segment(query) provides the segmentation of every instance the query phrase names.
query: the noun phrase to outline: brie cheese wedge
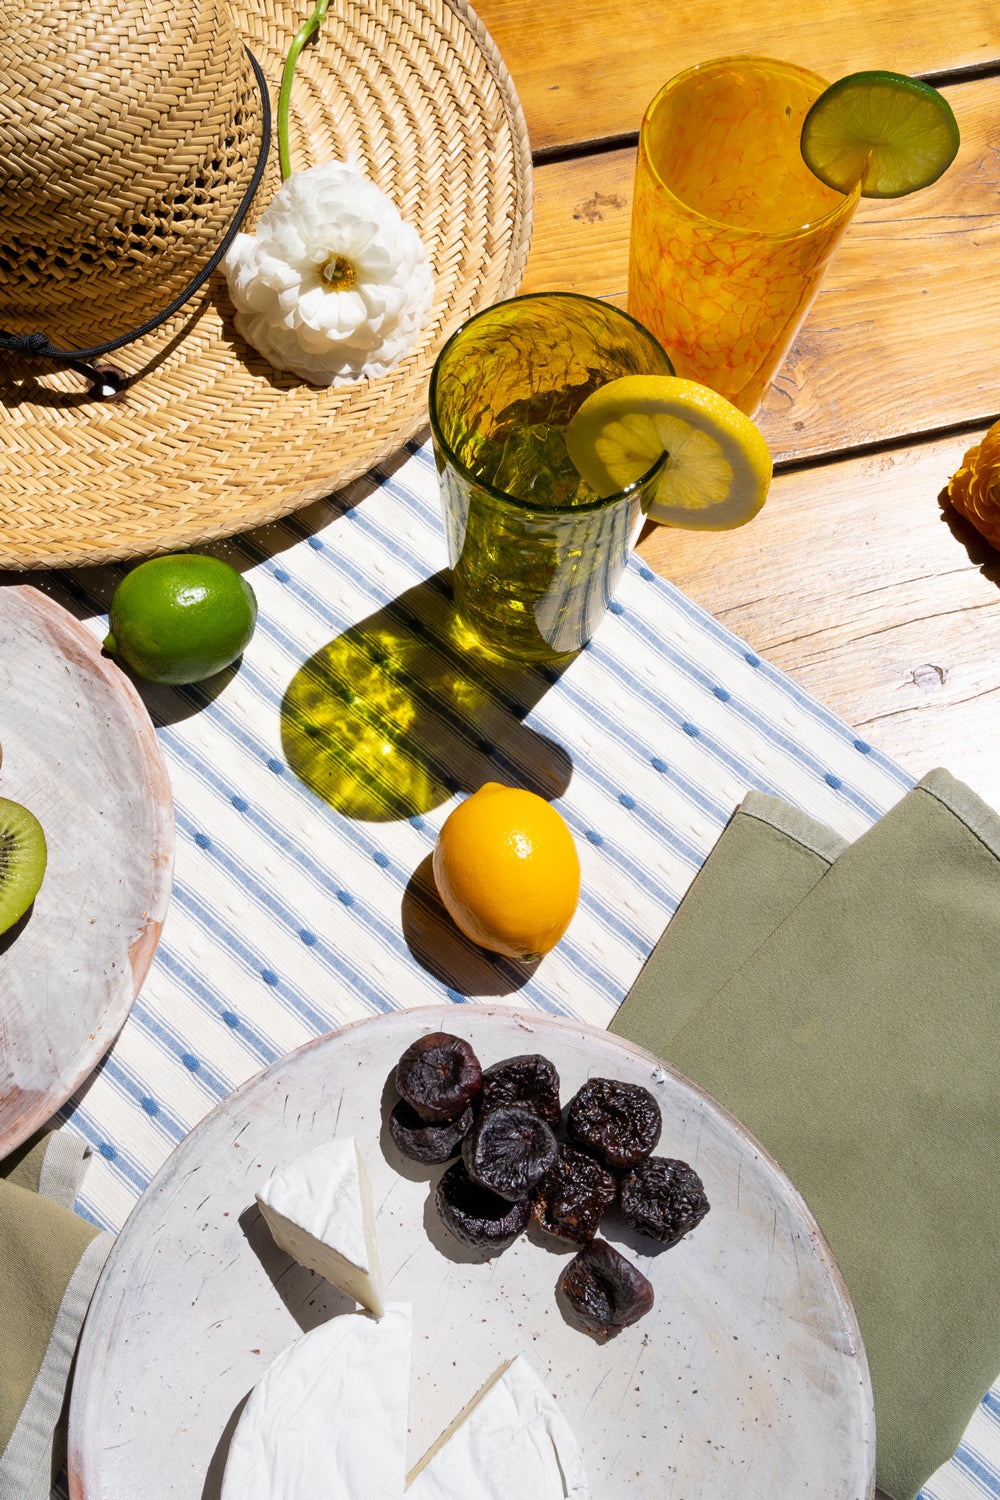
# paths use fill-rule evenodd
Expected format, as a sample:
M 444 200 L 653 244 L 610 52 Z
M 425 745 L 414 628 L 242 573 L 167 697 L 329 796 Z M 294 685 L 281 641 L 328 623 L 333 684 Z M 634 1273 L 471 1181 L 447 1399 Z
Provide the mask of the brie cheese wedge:
M 555 1402 L 524 1357 L 519 1355 L 493 1377 L 440 1437 L 409 1476 L 404 1500 L 524 1500 L 589 1500 L 583 1458 L 573 1434 Z
M 307 1497 L 335 1497 L 339 1500 L 382 1500 L 401 1495 L 405 1477 L 411 1341 L 411 1310 L 409 1304 L 389 1304 L 378 1321 L 362 1311 L 338 1316 L 304 1334 L 272 1361 L 246 1402 L 232 1438 L 219 1500 L 303 1500 Z
M 381 1318 L 383 1310 L 383 1294 L 370 1183 L 355 1138 L 342 1136 L 308 1152 L 277 1169 L 255 1196 L 277 1244 L 302 1264 L 318 1273 Z

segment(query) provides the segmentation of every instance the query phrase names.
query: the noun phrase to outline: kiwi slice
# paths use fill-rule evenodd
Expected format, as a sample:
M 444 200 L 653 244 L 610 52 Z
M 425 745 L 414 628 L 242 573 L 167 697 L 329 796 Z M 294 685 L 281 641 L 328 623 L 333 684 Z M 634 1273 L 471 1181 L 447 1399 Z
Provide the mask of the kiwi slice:
M 28 910 L 42 882 L 47 862 L 47 849 L 43 830 L 37 819 L 27 808 L 12 800 L 0 797 L 0 934 L 6 931 Z

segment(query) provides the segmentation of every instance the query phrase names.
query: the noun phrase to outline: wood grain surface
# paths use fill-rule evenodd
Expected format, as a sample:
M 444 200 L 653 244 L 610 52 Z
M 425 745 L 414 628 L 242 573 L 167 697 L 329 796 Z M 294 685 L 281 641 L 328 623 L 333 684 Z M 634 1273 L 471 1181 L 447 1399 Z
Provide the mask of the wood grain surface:
M 968 0 L 958 7 L 947 0 L 919 0 L 904 9 L 866 6 L 858 0 L 827 0 L 821 5 L 777 8 L 756 0 L 724 7 L 701 0 L 640 0 L 624 9 L 616 0 L 587 0 L 583 3 L 542 5 L 535 0 L 484 0 L 475 8 L 502 51 L 520 94 L 535 152 L 591 143 L 637 129 L 645 106 L 664 82 L 684 68 L 716 57 L 749 53 L 793 60 L 832 80 L 859 69 L 884 68 L 922 76 L 990 66 L 1000 55 L 1000 31 L 995 0 Z
M 765 509 L 750 525 L 731 533 L 701 535 L 648 526 L 638 546 L 642 557 L 916 776 L 942 763 L 1000 807 L 1000 556 L 942 501 L 948 479 L 965 451 L 1000 413 L 997 265 L 1000 251 L 1000 14 L 991 0 L 956 8 L 931 0 L 894 14 L 842 0 L 780 16 L 755 0 L 723 14 L 702 0 L 687 0 L 682 10 L 649 0 L 623 12 L 607 0 L 549 9 L 520 0 L 483 0 L 477 9 L 503 51 L 524 108 L 535 153 L 535 229 L 522 291 L 568 289 L 625 304 L 636 134 L 647 102 L 680 68 L 716 56 L 749 52 L 790 58 L 832 78 L 863 68 L 884 67 L 923 76 L 940 86 L 955 111 L 963 140 L 957 159 L 937 184 L 898 201 L 863 201 L 758 420 L 779 470 Z
M 749 525 L 727 533 L 698 533 L 648 525 L 638 547 L 645 560 L 828 706 L 916 777 L 940 763 L 994 804 L 1000 801 L 1000 771 L 996 741 L 1000 682 L 1000 556 L 943 502 L 942 491 L 963 453 L 966 440 L 951 437 L 777 476 L 764 509 Z
M 984 335 L 983 322 L 997 309 L 996 281 L 1000 247 L 1000 88 L 995 80 L 980 80 L 945 89 L 959 122 L 963 141 L 953 166 L 932 186 L 900 200 L 863 200 L 795 344 L 758 418 L 776 462 L 820 456 L 966 424 L 985 423 L 1000 411 L 1000 342 Z M 569 290 L 606 298 L 625 308 L 635 149 L 630 147 L 536 167 L 535 229 L 522 291 Z

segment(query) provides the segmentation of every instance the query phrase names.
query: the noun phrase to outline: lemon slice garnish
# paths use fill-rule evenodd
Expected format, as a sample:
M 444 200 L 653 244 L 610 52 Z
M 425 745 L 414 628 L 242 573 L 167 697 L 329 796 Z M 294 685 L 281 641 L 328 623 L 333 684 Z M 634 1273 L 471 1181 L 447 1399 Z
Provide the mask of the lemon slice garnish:
M 764 503 L 772 475 L 773 464 L 764 439 L 753 421 L 725 398 L 700 383 L 678 377 L 636 375 L 619 378 L 598 389 L 584 401 L 566 428 L 566 443 L 572 461 L 588 484 L 601 496 L 610 496 L 640 478 L 665 451 L 668 456 L 648 516 L 659 523 L 692 529 L 721 530 L 740 526 L 755 516 Z

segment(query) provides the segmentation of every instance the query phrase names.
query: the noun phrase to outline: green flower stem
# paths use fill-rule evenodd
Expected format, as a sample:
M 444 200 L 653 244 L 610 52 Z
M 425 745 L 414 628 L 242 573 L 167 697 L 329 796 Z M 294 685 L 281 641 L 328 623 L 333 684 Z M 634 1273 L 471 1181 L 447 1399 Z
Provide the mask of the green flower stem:
M 288 142 L 288 117 L 293 73 L 298 57 L 306 43 L 319 29 L 327 12 L 329 0 L 319 0 L 314 10 L 295 35 L 290 46 L 283 72 L 278 105 L 278 133 L 279 161 L 282 180 L 286 181 L 291 173 L 290 156 Z

